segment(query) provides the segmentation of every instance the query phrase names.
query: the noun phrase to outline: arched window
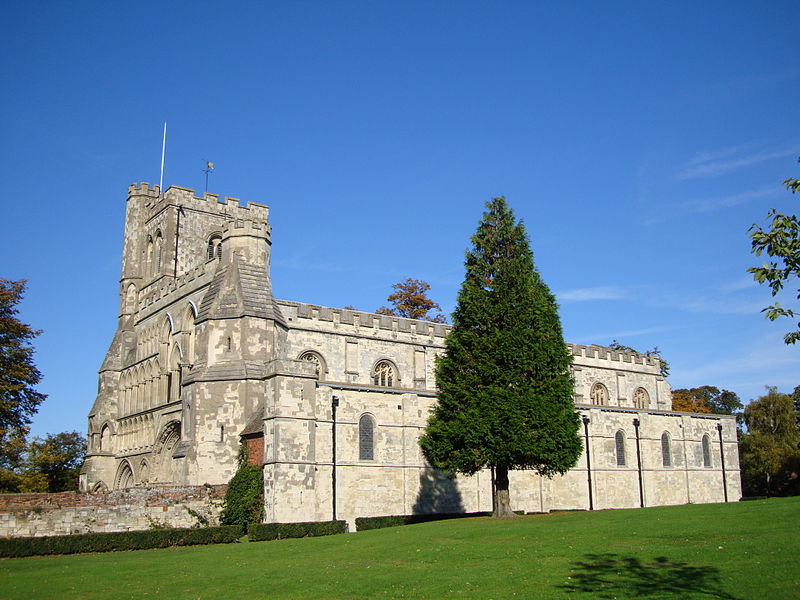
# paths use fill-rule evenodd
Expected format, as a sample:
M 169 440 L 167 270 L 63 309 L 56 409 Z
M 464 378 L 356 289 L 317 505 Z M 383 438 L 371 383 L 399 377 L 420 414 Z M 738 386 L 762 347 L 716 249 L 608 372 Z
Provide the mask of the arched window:
M 163 252 L 163 242 L 162 235 L 159 230 L 156 235 L 155 242 L 155 274 L 157 275 L 161 274 L 162 267 L 163 263 L 162 250 Z
M 317 379 L 322 379 L 325 372 L 326 371 L 324 359 L 317 353 L 313 351 L 306 351 L 299 356 L 299 360 L 308 361 L 315 365 L 315 370 Z
M 152 237 L 148 236 L 146 255 L 146 263 L 145 267 L 146 273 L 146 277 L 152 276 L 153 272 L 153 241 Z
M 620 430 L 616 432 L 615 437 L 615 446 L 616 462 L 617 466 L 626 466 L 625 445 L 625 437 L 624 432 Z
M 374 385 L 386 387 L 393 387 L 397 380 L 397 375 L 396 370 L 393 364 L 385 359 L 377 363 L 373 371 L 373 379 Z
M 210 260 L 216 258 L 221 258 L 222 254 L 221 243 L 222 243 L 221 236 L 215 233 L 209 240 L 207 248 L 207 259 Z
M 635 408 L 644 409 L 649 408 L 649 396 L 647 392 L 644 388 L 640 387 L 634 391 L 633 400 L 633 404 Z
M 145 484 L 149 478 L 149 468 L 145 459 L 140 464 L 140 481 Z
M 661 437 L 662 465 L 666 467 L 672 466 L 671 453 L 671 448 L 670 437 L 668 433 L 664 432 Z
M 703 467 L 712 467 L 711 454 L 710 443 L 710 439 L 708 434 L 704 434 L 702 440 L 703 462 Z
M 374 460 L 374 428 L 375 426 L 373 418 L 369 415 L 364 414 L 359 421 L 359 460 Z
M 134 479 L 132 470 L 129 463 L 126 461 L 123 462 L 118 471 L 115 488 L 120 490 L 130 488 L 134 486 Z
M 599 383 L 595 383 L 592 387 L 590 392 L 591 404 L 595 405 L 604 406 L 608 404 L 608 390 L 603 384 Z
M 111 432 L 109 426 L 105 425 L 101 430 L 100 441 L 100 452 L 111 452 Z

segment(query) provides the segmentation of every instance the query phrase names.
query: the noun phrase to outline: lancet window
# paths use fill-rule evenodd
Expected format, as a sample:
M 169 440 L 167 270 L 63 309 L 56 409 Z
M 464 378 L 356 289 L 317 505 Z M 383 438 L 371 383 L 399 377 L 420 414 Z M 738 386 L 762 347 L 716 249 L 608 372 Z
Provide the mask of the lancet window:
M 374 460 L 374 428 L 375 426 L 373 418 L 369 415 L 365 414 L 359 420 L 359 460 Z
M 615 437 L 615 446 L 616 462 L 617 466 L 626 466 L 625 439 L 625 434 L 621 430 L 616 432 Z
M 711 467 L 712 465 L 711 457 L 710 438 L 708 434 L 704 434 L 702 440 L 703 464 L 704 467 Z
M 663 466 L 667 467 L 672 466 L 671 447 L 670 435 L 666 432 L 664 432 L 661 437 L 662 464 Z

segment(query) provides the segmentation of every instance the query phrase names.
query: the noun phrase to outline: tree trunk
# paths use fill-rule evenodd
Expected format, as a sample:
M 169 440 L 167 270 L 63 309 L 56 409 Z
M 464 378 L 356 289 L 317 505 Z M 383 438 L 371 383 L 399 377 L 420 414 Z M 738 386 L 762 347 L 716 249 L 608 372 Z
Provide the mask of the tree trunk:
M 494 510 L 492 516 L 496 518 L 509 518 L 518 516 L 510 508 L 508 468 L 505 465 L 495 467 L 494 504 Z

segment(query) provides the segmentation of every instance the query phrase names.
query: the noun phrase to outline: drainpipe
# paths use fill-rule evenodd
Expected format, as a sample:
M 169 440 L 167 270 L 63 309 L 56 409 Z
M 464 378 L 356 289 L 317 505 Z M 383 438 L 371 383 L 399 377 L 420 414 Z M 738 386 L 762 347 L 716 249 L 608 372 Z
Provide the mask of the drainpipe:
M 720 442 L 720 450 L 722 473 L 723 484 L 724 500 L 727 504 L 728 498 L 726 477 L 725 464 L 724 450 L 723 443 L 723 428 L 721 423 L 718 423 L 716 427 L 717 428 Z
M 587 468 L 588 493 L 589 505 L 589 509 L 593 511 L 593 498 L 592 481 L 590 452 L 589 443 L 588 424 L 590 423 L 590 419 L 588 416 L 584 415 L 582 419 L 584 425 L 585 441 L 586 450 Z
M 639 431 L 640 420 L 637 418 L 633 419 L 635 429 L 637 456 L 637 463 L 638 477 L 640 501 L 640 507 L 644 507 L 643 487 L 642 474 Z
M 331 406 L 332 412 L 332 520 L 337 521 L 337 513 L 336 511 L 337 505 L 336 490 L 337 492 L 336 479 L 336 409 L 339 404 L 339 398 L 336 396 L 332 396 Z

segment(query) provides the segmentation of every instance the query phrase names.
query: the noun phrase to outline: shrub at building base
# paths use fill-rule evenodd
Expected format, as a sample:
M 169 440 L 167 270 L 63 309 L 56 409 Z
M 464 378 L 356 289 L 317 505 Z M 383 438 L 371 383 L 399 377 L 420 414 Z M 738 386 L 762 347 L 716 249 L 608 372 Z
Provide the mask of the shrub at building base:
M 247 445 L 241 444 L 238 460 L 239 467 L 228 485 L 220 520 L 223 525 L 237 525 L 245 528 L 252 523 L 258 523 L 262 520 L 264 499 L 263 492 L 263 471 L 261 466 L 248 464 Z
M 361 531 L 412 524 L 441 520 L 460 518 L 490 516 L 491 512 L 474 512 L 472 513 L 454 513 L 432 514 L 410 515 L 397 515 L 370 517 L 360 517 L 355 520 L 357 531 Z
M 347 533 L 347 521 L 325 521 L 319 522 L 281 523 L 251 524 L 248 529 L 249 541 L 261 541 L 281 539 L 323 536 L 343 533 Z
M 0 539 L 0 557 L 7 558 L 42 555 L 148 549 L 178 546 L 199 545 L 236 542 L 243 535 L 243 529 L 238 526 L 220 526 L 222 527 L 182 529 L 164 529 L 140 531 L 80 534 L 59 536 Z

